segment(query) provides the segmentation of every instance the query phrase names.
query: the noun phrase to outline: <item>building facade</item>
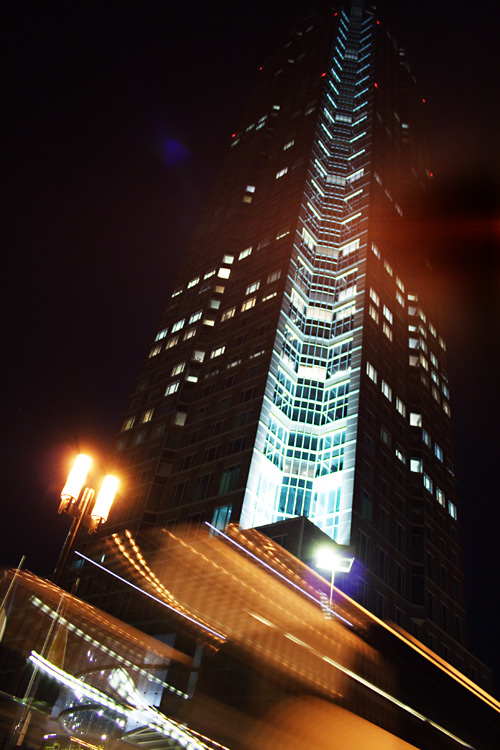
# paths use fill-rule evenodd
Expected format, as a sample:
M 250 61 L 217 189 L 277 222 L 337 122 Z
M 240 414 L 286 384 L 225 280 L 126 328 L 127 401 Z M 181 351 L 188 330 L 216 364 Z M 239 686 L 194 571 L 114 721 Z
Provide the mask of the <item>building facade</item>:
M 305 515 L 333 540 L 355 546 L 357 560 L 345 590 L 380 617 L 394 621 L 462 668 L 466 657 L 463 582 L 445 342 L 424 238 L 416 233 L 416 209 L 429 181 L 423 122 L 425 103 L 402 49 L 372 3 L 356 1 L 313 13 L 296 27 L 261 69 L 202 219 L 154 335 L 124 414 L 115 449 L 126 489 L 110 520 L 113 529 L 138 533 L 151 529 L 207 521 L 222 529 L 230 520 L 250 528 Z

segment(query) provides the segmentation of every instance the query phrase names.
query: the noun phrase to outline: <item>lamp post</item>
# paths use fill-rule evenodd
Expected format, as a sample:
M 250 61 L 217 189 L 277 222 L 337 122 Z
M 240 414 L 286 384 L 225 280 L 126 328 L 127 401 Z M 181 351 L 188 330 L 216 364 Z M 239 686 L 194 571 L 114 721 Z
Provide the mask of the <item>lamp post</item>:
M 340 545 L 332 541 L 330 544 L 322 546 L 317 550 L 316 559 L 316 567 L 330 571 L 331 574 L 329 600 L 329 608 L 332 609 L 333 593 L 335 576 L 335 572 L 349 573 L 352 567 L 355 558 L 352 553 L 352 548 L 344 545 Z
M 80 453 L 76 459 L 61 493 L 61 501 L 57 513 L 65 513 L 72 516 L 73 520 L 59 557 L 53 576 L 54 583 L 58 583 L 65 567 L 70 553 L 79 530 L 82 524 L 87 527 L 90 533 L 96 531 L 102 523 L 106 521 L 116 493 L 119 481 L 116 477 L 109 475 L 104 478 L 101 489 L 94 502 L 95 490 L 89 487 L 84 486 L 92 461 L 90 457 Z

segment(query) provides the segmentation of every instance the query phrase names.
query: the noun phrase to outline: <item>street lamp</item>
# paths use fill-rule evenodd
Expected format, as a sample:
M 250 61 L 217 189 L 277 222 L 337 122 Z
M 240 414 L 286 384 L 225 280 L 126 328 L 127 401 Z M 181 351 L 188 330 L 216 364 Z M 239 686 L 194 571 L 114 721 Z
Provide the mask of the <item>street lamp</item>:
M 82 524 L 87 527 L 90 533 L 96 531 L 102 523 L 106 521 L 118 487 L 119 481 L 116 477 L 108 475 L 104 478 L 101 489 L 94 503 L 95 490 L 89 487 L 84 486 L 92 461 L 90 457 L 80 453 L 76 459 L 61 493 L 61 501 L 57 513 L 66 513 L 74 518 L 59 557 L 53 576 L 54 583 L 58 583 L 66 564 L 78 532 Z
M 316 567 L 327 570 L 331 572 L 330 590 L 329 599 L 329 607 L 332 608 L 332 604 L 335 574 L 336 572 L 349 573 L 352 567 L 355 558 L 352 553 L 352 548 L 348 546 L 338 544 L 332 541 L 330 544 L 319 547 L 316 554 Z

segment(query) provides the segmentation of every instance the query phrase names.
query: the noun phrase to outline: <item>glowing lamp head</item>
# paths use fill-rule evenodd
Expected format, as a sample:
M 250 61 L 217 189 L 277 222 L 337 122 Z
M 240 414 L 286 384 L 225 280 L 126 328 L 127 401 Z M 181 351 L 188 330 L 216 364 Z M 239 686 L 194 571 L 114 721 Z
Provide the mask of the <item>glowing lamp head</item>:
M 88 456 L 83 454 L 79 454 L 76 459 L 67 479 L 66 483 L 61 493 L 61 499 L 77 499 L 80 494 L 92 462 L 92 459 Z
M 104 478 L 102 486 L 96 500 L 95 504 L 91 513 L 91 517 L 96 520 L 102 522 L 106 521 L 115 496 L 118 488 L 119 480 L 113 476 L 109 475 Z
M 329 571 L 338 572 L 349 573 L 355 558 L 351 555 L 347 555 L 342 553 L 341 549 L 337 550 L 329 546 L 324 547 L 320 547 L 316 556 L 316 564 L 318 568 L 324 569 Z

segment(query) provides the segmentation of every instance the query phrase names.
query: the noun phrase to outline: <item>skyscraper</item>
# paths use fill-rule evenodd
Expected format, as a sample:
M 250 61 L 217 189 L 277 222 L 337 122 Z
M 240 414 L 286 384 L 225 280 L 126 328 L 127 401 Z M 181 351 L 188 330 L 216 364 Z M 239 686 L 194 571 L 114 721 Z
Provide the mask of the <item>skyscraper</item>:
M 126 483 L 123 502 L 115 507 L 114 527 L 133 531 L 209 521 L 221 529 L 232 520 L 248 528 L 305 515 L 337 543 L 354 545 L 358 564 L 349 582 L 349 593 L 380 616 L 394 621 L 461 666 L 465 641 L 463 583 L 445 343 L 425 243 L 415 232 L 415 210 L 429 180 L 423 124 L 425 103 L 402 49 L 372 4 L 356 0 L 349 5 L 315 12 L 297 26 L 261 69 L 203 216 L 152 340 L 124 415 L 116 446 Z

